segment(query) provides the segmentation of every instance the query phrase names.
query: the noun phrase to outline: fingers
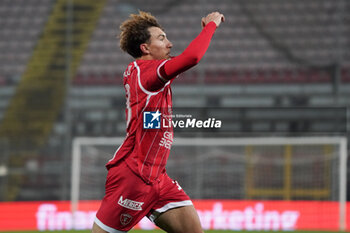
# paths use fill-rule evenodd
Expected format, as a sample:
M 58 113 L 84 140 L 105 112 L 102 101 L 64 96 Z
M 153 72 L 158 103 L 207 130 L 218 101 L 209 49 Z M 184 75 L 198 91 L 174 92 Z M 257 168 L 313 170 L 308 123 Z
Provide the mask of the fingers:
M 225 22 L 225 18 L 223 14 L 220 15 L 222 15 L 221 20 L 221 22 Z
M 201 23 L 202 28 L 204 28 L 206 24 L 205 22 L 205 18 L 203 17 L 202 16 Z
M 209 14 L 206 17 L 202 18 L 201 22 L 202 26 L 203 27 L 208 24 L 208 23 L 212 21 L 215 22 L 217 27 L 219 27 L 220 23 L 225 21 L 225 19 L 224 15 L 218 12 L 213 12 Z

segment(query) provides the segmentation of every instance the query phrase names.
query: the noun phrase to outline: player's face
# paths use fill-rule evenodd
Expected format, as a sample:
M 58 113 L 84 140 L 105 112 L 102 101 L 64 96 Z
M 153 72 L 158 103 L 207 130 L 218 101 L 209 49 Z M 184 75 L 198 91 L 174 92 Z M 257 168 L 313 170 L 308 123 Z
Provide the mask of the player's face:
M 171 42 L 167 39 L 165 32 L 161 29 L 157 27 L 151 27 L 148 29 L 150 33 L 150 40 L 148 44 L 148 48 L 149 54 L 152 58 L 157 60 L 166 59 L 170 58 L 170 54 L 172 46 L 173 46 Z

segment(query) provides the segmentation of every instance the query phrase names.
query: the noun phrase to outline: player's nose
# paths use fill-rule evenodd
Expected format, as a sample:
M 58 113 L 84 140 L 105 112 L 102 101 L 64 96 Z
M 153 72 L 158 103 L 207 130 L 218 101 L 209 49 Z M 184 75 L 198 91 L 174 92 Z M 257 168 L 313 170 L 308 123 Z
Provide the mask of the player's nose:
M 167 48 L 168 46 L 168 48 L 172 48 L 173 46 L 173 44 L 168 40 Z

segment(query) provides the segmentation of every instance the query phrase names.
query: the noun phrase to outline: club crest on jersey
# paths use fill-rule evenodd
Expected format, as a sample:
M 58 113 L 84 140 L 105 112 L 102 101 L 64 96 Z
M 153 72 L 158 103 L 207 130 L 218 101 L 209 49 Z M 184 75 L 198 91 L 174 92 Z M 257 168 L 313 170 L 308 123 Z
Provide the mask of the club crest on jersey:
M 143 129 L 160 129 L 161 127 L 161 114 L 158 109 L 157 111 L 145 111 L 143 114 Z
M 141 211 L 142 209 L 142 205 L 145 203 L 143 202 L 139 202 L 131 200 L 125 198 L 124 200 L 122 195 L 121 197 L 120 195 L 120 198 L 118 202 L 118 204 L 126 208 L 137 211 Z
M 123 226 L 124 226 L 130 223 L 132 219 L 132 216 L 128 214 L 124 213 L 120 215 L 120 221 Z

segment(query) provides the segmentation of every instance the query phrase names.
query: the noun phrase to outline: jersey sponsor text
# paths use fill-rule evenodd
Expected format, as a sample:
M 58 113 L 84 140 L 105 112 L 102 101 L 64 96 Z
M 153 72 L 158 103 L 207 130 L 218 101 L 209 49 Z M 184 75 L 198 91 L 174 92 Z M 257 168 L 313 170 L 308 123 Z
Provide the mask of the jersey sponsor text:
M 118 202 L 118 204 L 126 208 L 137 211 L 141 211 L 142 209 L 142 205 L 145 203 L 143 202 L 139 202 L 127 199 L 124 199 L 123 201 L 123 196 L 120 196 L 120 198 Z

